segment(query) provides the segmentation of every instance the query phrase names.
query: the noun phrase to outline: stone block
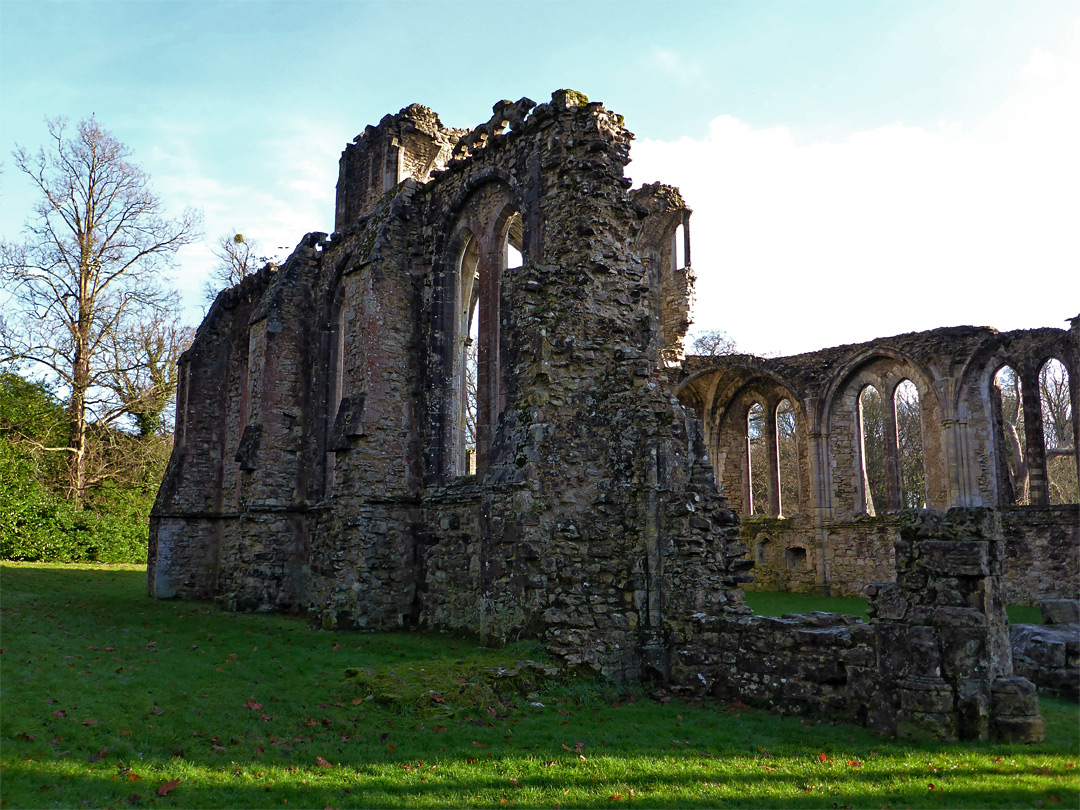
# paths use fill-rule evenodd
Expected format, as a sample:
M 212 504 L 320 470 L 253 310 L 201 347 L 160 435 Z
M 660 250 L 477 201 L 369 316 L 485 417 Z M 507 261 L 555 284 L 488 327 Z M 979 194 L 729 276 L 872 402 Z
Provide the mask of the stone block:
M 942 713 L 931 713 L 901 710 L 897 715 L 896 728 L 896 735 L 902 739 L 918 741 L 955 742 L 958 738 L 958 733 L 955 715 Z
M 1019 717 L 1007 716 L 995 716 L 991 724 L 995 738 L 1002 742 L 1035 743 L 1043 741 L 1045 737 L 1045 722 L 1041 715 Z
M 1039 606 L 1042 612 L 1043 620 L 1046 625 L 1080 624 L 1080 600 L 1074 599 L 1053 599 L 1040 601 Z
M 990 682 L 984 679 L 962 679 L 955 686 L 955 695 L 959 737 L 964 740 L 989 740 L 990 701 L 989 694 Z
M 992 711 L 995 716 L 1020 716 L 1037 715 L 1039 711 L 1037 690 L 1034 684 L 1026 678 L 1021 677 L 997 678 L 991 685 L 991 703 Z
M 922 567 L 936 575 L 957 576 L 990 576 L 990 560 L 988 543 L 978 541 L 960 540 L 953 541 L 932 539 L 921 542 L 919 552 L 919 561 Z
M 932 677 L 916 677 L 903 680 L 897 683 L 901 709 L 906 712 L 914 712 L 938 714 L 950 713 L 954 706 L 953 690 L 943 679 Z

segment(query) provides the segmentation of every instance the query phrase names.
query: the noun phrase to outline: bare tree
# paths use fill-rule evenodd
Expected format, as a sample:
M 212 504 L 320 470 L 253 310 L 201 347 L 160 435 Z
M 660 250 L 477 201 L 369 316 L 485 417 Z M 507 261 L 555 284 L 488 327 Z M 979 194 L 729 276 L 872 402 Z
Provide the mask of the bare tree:
M 722 330 L 711 330 L 697 335 L 694 340 L 692 346 L 694 354 L 705 356 L 720 356 L 734 354 L 738 352 L 735 340 Z
M 103 386 L 113 392 L 117 401 L 133 419 L 141 437 L 164 434 L 166 427 L 164 414 L 175 394 L 177 382 L 177 364 L 179 356 L 191 345 L 196 329 L 181 324 L 176 317 L 163 312 L 153 313 L 109 334 L 106 339 L 107 358 Z
M 219 263 L 211 270 L 210 277 L 204 284 L 204 293 L 207 304 L 212 304 L 220 292 L 239 283 L 246 277 L 258 271 L 262 266 L 271 261 L 269 257 L 258 254 L 259 248 L 257 240 L 247 239 L 240 233 L 222 235 L 213 252 Z
M 1009 500 L 1021 505 L 1028 504 L 1030 497 L 1030 474 L 1025 451 L 1025 431 L 1021 381 L 1019 375 L 1010 366 L 1004 366 L 997 373 L 994 380 L 1001 414 L 1006 466 L 1011 492 Z
M 189 208 L 178 220 L 167 218 L 161 201 L 152 193 L 146 173 L 129 161 L 130 151 L 90 117 L 70 131 L 65 119 L 46 120 L 50 137 L 49 148 L 33 152 L 21 147 L 14 152 L 16 166 L 34 182 L 40 192 L 40 201 L 25 226 L 25 240 L 18 244 L 5 242 L 0 245 L 0 276 L 18 313 L 16 328 L 9 319 L 0 335 L 0 359 L 30 361 L 50 371 L 68 392 L 68 491 L 75 504 L 81 504 L 86 484 L 86 446 L 88 419 L 101 423 L 123 414 L 107 396 L 98 396 L 109 372 L 104 361 L 111 336 L 137 312 L 160 311 L 166 300 L 159 285 L 162 271 L 172 254 L 198 237 L 199 216 Z

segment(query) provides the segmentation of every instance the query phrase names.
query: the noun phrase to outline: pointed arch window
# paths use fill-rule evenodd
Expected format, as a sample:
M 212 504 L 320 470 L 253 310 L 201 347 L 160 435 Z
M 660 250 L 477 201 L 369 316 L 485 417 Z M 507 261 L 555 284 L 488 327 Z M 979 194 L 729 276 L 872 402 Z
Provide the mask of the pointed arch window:
M 887 508 L 886 466 L 884 413 L 882 398 L 876 387 L 867 384 L 860 392 L 858 414 L 861 454 L 861 472 L 864 510 L 867 515 L 876 515 Z
M 1067 369 L 1059 359 L 1051 358 L 1044 363 L 1039 373 L 1039 398 L 1043 429 L 1043 442 L 1049 504 L 1079 503 L 1080 498 L 1074 428 L 1069 375 Z
M 910 380 L 904 379 L 895 389 L 893 401 L 895 417 L 901 507 L 920 509 L 926 507 L 925 480 L 922 432 L 922 417 L 918 389 Z

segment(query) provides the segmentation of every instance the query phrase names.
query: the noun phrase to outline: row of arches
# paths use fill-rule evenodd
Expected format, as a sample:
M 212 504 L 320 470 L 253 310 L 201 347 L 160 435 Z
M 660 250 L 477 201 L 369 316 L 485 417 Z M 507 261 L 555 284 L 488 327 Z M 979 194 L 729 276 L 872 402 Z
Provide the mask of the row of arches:
M 993 378 L 992 403 L 998 452 L 998 477 L 1001 483 L 1003 502 L 1018 505 L 1080 503 L 1075 456 L 1072 404 L 1068 369 L 1058 358 L 1051 358 L 1042 365 L 1033 384 L 1030 377 L 1026 393 L 1022 373 L 1006 363 L 997 370 Z M 1031 406 L 1036 399 L 1037 409 Z
M 705 410 L 711 455 L 718 480 L 736 509 L 745 515 L 788 517 L 820 508 L 833 515 L 877 515 L 905 508 L 946 508 L 953 505 L 1053 505 L 1079 502 L 1074 417 L 1075 389 L 1065 363 L 1056 357 L 1046 359 L 1035 374 L 1017 372 L 1010 364 L 991 362 L 966 388 L 953 379 L 934 379 L 923 365 L 896 356 L 872 355 L 842 378 L 832 394 L 796 398 L 793 388 L 767 369 L 731 369 L 715 372 L 711 387 L 712 407 Z M 959 393 L 959 403 L 941 399 Z

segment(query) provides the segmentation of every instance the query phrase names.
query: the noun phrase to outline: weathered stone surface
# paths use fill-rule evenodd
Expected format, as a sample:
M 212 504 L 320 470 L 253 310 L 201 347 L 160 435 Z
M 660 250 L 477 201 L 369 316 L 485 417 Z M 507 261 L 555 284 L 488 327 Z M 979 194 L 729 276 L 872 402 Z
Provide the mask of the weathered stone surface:
M 1076 701 L 1080 699 L 1080 626 L 1073 624 L 1061 625 L 1015 625 L 1010 627 L 1011 645 L 1014 673 L 1030 680 L 1042 691 Z
M 845 564 L 892 585 L 876 587 L 870 625 L 830 613 L 768 618 L 751 616 L 738 585 L 752 579 L 738 517 L 717 487 L 709 452 L 713 438 L 674 393 L 694 282 L 690 266 L 676 266 L 678 233 L 689 256 L 689 210 L 676 189 L 656 184 L 631 191 L 624 175 L 631 137 L 620 117 L 573 91 L 558 91 L 547 104 L 498 102 L 489 121 L 469 130 L 446 129 L 432 111 L 415 104 L 367 129 L 341 156 L 335 234 L 308 233 L 281 268 L 270 266 L 218 297 L 181 362 L 175 448 L 152 515 L 147 588 L 157 597 L 212 598 L 227 609 L 303 611 L 322 628 L 421 626 L 468 632 L 494 644 L 521 637 L 541 639 L 563 666 L 584 666 L 622 680 L 658 680 L 677 692 L 767 703 L 785 711 L 858 721 L 883 732 L 936 739 L 983 738 L 990 733 L 1036 736 L 1029 694 L 991 686 L 1013 674 L 1002 590 L 1003 543 L 1000 512 L 980 507 L 902 514 L 896 546 L 870 564 L 820 556 L 824 536 L 839 528 L 818 523 L 814 543 L 782 545 L 784 557 L 801 582 L 822 584 L 820 572 Z M 982 346 L 983 329 L 952 336 Z M 510 266 L 511 247 L 522 253 L 521 266 Z
M 1080 599 L 1054 599 L 1052 600 L 1044 600 L 1039 603 L 1043 617 L 1044 625 L 1057 625 L 1080 624 Z

